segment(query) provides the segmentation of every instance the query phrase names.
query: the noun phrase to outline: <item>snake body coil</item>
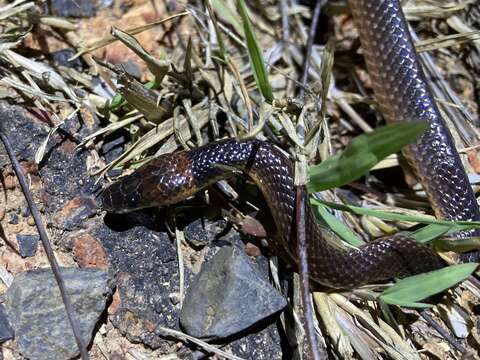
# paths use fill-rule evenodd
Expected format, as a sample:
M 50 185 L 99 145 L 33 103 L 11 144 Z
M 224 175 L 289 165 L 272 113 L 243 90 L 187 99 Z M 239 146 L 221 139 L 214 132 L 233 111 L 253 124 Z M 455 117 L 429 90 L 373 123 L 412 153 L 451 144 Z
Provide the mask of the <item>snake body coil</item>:
M 269 143 L 256 140 L 248 140 L 240 141 L 231 139 L 211 143 L 199 148 L 165 155 L 151 161 L 130 175 L 107 187 L 102 194 L 102 207 L 110 212 L 126 212 L 147 207 L 169 205 L 185 199 L 201 189 L 217 181 L 231 177 L 235 170 L 243 171 L 253 179 L 261 190 L 274 218 L 278 232 L 278 238 L 291 255 L 295 253 L 295 247 L 292 241 L 294 230 L 295 199 L 296 193 L 294 188 L 292 163 L 282 152 Z M 335 235 L 319 223 L 308 205 L 305 218 L 310 274 L 313 279 L 324 285 L 335 288 L 348 288 L 402 276 L 433 270 L 441 266 L 439 258 L 428 248 L 420 245 L 414 241 L 399 235 L 375 241 L 355 250 L 346 251 L 327 240 Z
M 363 51 L 378 104 L 387 122 L 425 120 L 429 122 L 429 126 L 423 135 L 414 143 L 405 149 L 404 154 L 415 171 L 425 190 L 437 217 L 447 220 L 459 221 L 480 220 L 479 207 L 450 133 L 433 98 L 417 56 L 399 0 L 348 0 L 359 32 Z M 479 257 L 479 252 L 465 253 L 464 260 L 473 261 Z
M 406 153 L 424 186 L 437 216 L 451 220 L 479 220 L 480 215 L 477 203 L 450 134 L 445 126 L 429 90 L 415 52 L 398 0 L 349 0 L 360 35 L 365 56 L 376 96 L 382 112 L 388 121 L 409 121 L 428 120 L 430 126 L 421 138 L 407 149 Z M 295 191 L 293 181 L 293 169 L 290 160 L 271 144 L 255 140 L 240 141 L 231 139 L 212 143 L 196 149 L 165 155 L 153 160 L 130 175 L 107 187 L 102 195 L 102 205 L 106 210 L 114 212 L 125 212 L 147 207 L 169 205 L 185 199 L 197 191 L 219 180 L 232 176 L 234 170 L 241 170 L 251 177 L 261 189 L 275 220 L 279 238 L 290 254 L 295 254 L 294 237 Z M 433 251 L 401 235 L 380 239 L 353 250 L 344 250 L 329 240 L 335 235 L 317 221 L 308 205 L 305 216 L 309 266 L 312 278 L 324 285 L 335 288 L 347 288 L 427 271 L 441 267 L 442 263 Z

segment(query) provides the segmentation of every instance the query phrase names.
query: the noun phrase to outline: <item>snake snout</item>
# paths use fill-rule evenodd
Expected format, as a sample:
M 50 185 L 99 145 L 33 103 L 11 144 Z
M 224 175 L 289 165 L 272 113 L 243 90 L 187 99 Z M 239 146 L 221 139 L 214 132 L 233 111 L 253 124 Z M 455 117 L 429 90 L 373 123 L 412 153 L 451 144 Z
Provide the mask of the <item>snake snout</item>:
M 132 192 L 124 194 L 122 190 L 121 184 L 113 183 L 105 188 L 100 195 L 99 199 L 100 207 L 108 212 L 113 213 L 127 213 L 138 209 L 143 207 L 141 203 L 142 197 L 136 192 Z

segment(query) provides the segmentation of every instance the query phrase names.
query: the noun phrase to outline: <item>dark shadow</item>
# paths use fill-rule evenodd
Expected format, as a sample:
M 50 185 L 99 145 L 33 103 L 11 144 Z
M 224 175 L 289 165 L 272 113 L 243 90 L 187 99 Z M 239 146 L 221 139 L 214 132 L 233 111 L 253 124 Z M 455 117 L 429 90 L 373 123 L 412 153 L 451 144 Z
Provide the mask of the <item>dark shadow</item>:
M 120 232 L 126 231 L 135 227 L 141 226 L 153 231 L 163 232 L 167 231 L 162 220 L 166 218 L 161 213 L 165 213 L 165 209 L 146 209 L 124 214 L 107 213 L 104 218 L 105 225 L 113 231 Z

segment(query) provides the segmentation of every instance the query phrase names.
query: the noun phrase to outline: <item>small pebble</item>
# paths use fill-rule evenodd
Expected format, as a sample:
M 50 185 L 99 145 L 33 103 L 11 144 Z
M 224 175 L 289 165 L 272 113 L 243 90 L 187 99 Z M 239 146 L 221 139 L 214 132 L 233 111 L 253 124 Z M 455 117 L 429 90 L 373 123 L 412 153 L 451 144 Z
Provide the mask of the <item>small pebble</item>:
M 19 219 L 18 215 L 14 213 L 10 213 L 10 217 L 9 224 L 15 225 L 19 223 Z
M 89 234 L 82 234 L 75 239 L 73 245 L 73 252 L 75 260 L 81 268 L 93 267 L 94 268 L 104 269 L 104 270 L 108 269 L 108 260 L 105 251 L 100 243 L 93 237 Z
M 80 57 L 73 60 L 69 59 L 75 56 L 76 51 L 72 48 L 67 48 L 52 53 L 51 55 L 53 59 L 57 64 L 68 67 L 76 69 L 78 71 L 82 71 L 83 69 L 83 64 Z
M 261 251 L 259 247 L 254 244 L 249 242 L 250 243 L 247 243 L 245 247 L 245 251 L 248 256 L 257 257 L 261 255 Z
M 39 237 L 38 235 L 24 234 L 17 234 L 16 236 L 17 242 L 19 246 L 20 255 L 24 258 L 27 257 L 31 257 L 35 255 L 36 254 Z
M 58 211 L 54 220 L 55 225 L 63 229 L 67 230 L 71 230 L 82 227 L 86 219 L 90 218 L 96 215 L 97 210 L 95 200 L 91 197 L 83 197 L 79 196 L 81 197 L 76 197 L 70 200 L 64 205 L 60 211 Z
M 120 65 L 123 71 L 124 71 L 130 75 L 137 79 L 140 79 L 141 75 L 141 72 L 139 67 L 137 63 L 131 59 L 128 59 L 127 62 L 125 62 L 121 64 Z
M 16 184 L 16 181 L 14 176 L 13 175 L 9 175 L 5 177 L 4 183 L 5 187 L 7 190 L 11 190 L 15 188 Z
M 35 226 L 35 219 L 34 221 L 33 216 L 32 218 L 31 216 L 27 218 L 27 224 L 30 226 Z

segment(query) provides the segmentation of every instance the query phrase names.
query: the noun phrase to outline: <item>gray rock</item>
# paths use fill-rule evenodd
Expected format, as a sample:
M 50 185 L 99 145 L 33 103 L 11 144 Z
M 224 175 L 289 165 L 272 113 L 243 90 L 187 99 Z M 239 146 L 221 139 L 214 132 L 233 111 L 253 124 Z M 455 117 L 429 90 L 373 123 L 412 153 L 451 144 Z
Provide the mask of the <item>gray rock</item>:
M 12 326 L 14 330 L 19 350 L 26 357 L 30 359 L 45 359 L 48 353 L 48 359 L 54 359 L 64 360 L 78 356 L 79 351 L 70 326 L 57 284 L 50 269 L 41 269 L 18 274 L 7 292 L 5 306 Z M 62 268 L 62 273 L 74 310 L 74 315 L 85 343 L 89 344 L 94 327 L 105 307 L 106 300 L 110 292 L 107 272 L 95 269 Z
M 33 257 L 36 253 L 38 245 L 39 237 L 38 235 L 24 234 L 17 234 L 16 237 L 17 243 L 18 241 L 20 255 L 24 258 L 27 257 Z
M 245 253 L 235 246 L 225 246 L 204 266 L 188 290 L 180 316 L 180 323 L 187 333 L 196 337 L 213 340 L 230 337 L 249 328 L 264 319 L 282 310 L 286 305 L 286 301 L 281 294 L 266 281 L 261 276 Z
M 3 305 L 0 305 L 0 344 L 4 342 L 13 338 L 14 337 L 14 333 L 12 328 L 9 322 L 6 314 Z

